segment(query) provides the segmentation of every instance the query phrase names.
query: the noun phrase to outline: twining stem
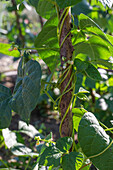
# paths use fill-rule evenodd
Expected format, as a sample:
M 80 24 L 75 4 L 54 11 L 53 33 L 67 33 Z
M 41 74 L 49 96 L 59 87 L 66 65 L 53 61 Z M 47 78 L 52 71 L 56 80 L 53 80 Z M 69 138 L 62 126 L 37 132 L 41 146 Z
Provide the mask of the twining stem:
M 109 128 L 101 122 L 99 120 L 99 124 L 105 128 L 104 130 L 106 131 L 110 131 L 113 135 L 113 130 L 112 132 L 113 128 Z
M 62 97 L 61 99 L 60 97 L 60 106 L 61 118 L 61 122 L 60 131 L 61 137 L 68 136 L 72 136 L 73 129 L 72 112 L 72 107 L 73 89 L 72 82 L 73 80 L 70 81 L 70 80 L 72 73 L 72 67 L 69 68 L 71 69 L 68 69 L 69 65 L 67 62 L 69 59 L 70 61 L 72 60 L 73 48 L 71 40 L 71 10 L 69 6 L 68 8 L 60 10 L 60 19 L 59 26 L 60 30 L 59 35 L 60 56 L 61 62 L 62 72 L 63 72 L 67 69 L 65 73 L 63 74 L 62 79 L 60 83 L 60 89 Z M 65 65 L 66 65 L 66 68 L 62 66 Z M 64 93 L 64 88 L 65 90 L 66 93 Z M 67 83 L 69 82 L 69 84 Z M 68 84 L 68 87 L 67 85 Z

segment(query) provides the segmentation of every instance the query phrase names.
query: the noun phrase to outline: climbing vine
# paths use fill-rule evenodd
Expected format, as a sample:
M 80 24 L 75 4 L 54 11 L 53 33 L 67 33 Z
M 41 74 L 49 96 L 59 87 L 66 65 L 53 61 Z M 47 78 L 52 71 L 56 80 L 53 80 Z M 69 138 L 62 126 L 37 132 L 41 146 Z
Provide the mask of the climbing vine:
M 74 0 L 55 0 L 29 0 L 30 4 L 35 7 L 37 13 L 47 20 L 41 31 L 36 38 L 33 49 L 37 50 L 39 55 L 49 68 L 51 72 L 50 76 L 48 80 L 41 81 L 42 71 L 39 63 L 30 58 L 30 51 L 28 54 L 25 50 L 31 50 L 27 48 L 22 48 L 13 43 L 9 45 L 4 46 L 2 43 L 0 44 L 3 48 L 0 52 L 7 54 L 13 54 L 17 56 L 21 53 L 21 59 L 18 68 L 18 73 L 15 87 L 12 95 L 10 89 L 0 84 L 0 93 L 1 97 L 0 102 L 0 129 L 4 129 L 10 126 L 12 109 L 19 114 L 22 120 L 29 124 L 30 119 L 30 115 L 38 103 L 40 92 L 41 91 L 49 97 L 53 103 L 53 110 L 57 110 L 59 112 L 61 119 L 59 130 L 61 138 L 59 138 L 55 143 L 52 139 L 52 133 L 45 138 L 46 139 L 35 136 L 37 147 L 39 147 L 39 155 L 33 154 L 38 157 L 34 168 L 40 169 L 43 166 L 49 166 L 49 169 L 80 170 L 85 168 L 89 169 L 92 162 L 100 170 L 107 170 L 113 167 L 113 143 L 111 137 L 104 131 L 108 131 L 112 133 L 113 128 L 107 128 L 103 123 L 99 122 L 93 114 L 89 112 L 82 106 L 78 108 L 76 106 L 76 102 L 77 98 L 84 100 L 88 100 L 86 93 L 90 92 L 81 87 L 80 87 L 77 93 L 75 93 L 78 73 L 80 73 L 93 80 L 98 81 L 102 79 L 98 69 L 100 67 L 108 69 L 112 69 L 112 64 L 109 57 L 113 56 L 113 37 L 104 33 L 102 29 L 91 19 L 87 16 L 81 13 L 78 18 L 78 24 L 75 25 L 75 19 L 71 13 L 71 7 L 81 2 L 81 0 L 76 1 Z M 60 94 L 56 100 L 54 100 L 48 91 L 53 88 L 57 88 L 60 90 Z M 57 82 L 53 82 L 53 76 L 57 69 L 59 70 Z M 111 7 L 113 3 L 110 1 L 102 0 L 103 5 Z M 75 130 L 78 134 L 78 144 L 76 144 L 74 140 Z M 17 4 L 22 3 L 22 1 L 16 0 Z M 43 145 L 39 144 L 43 142 Z

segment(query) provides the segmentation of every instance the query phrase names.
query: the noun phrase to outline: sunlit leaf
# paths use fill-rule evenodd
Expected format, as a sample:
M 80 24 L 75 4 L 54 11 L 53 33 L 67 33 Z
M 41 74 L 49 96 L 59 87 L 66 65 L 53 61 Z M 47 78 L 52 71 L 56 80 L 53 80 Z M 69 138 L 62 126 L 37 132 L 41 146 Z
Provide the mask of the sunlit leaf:
M 82 118 L 74 115 L 73 118 L 73 126 L 74 130 L 76 130 L 77 133 L 78 131 L 78 127 L 81 119 Z
M 39 162 L 39 165 L 51 166 L 56 167 L 60 165 L 60 160 L 61 154 L 59 149 L 54 146 L 51 146 L 47 147 L 41 155 Z
M 80 100 L 87 101 L 89 100 L 87 96 L 85 94 L 81 93 L 77 93 L 77 96 Z
M 20 132 L 26 134 L 32 138 L 33 138 L 34 140 L 35 136 L 41 136 L 39 137 L 43 138 L 45 137 L 41 134 L 39 132 L 34 126 L 30 124 L 28 125 L 24 122 L 23 121 L 19 121 L 19 128 Z
M 91 58 L 92 62 L 93 61 L 100 59 L 109 60 L 109 59 L 111 55 L 111 54 L 107 45 L 101 38 L 96 36 L 94 36 L 90 37 L 87 41 L 84 41 L 75 45 L 75 53 L 76 55 L 80 53 L 86 54 L 87 56 Z
M 102 30 L 99 26 L 99 25 L 95 23 L 92 19 L 87 16 L 83 14 L 80 14 L 79 21 L 80 19 L 80 28 L 85 31 L 87 31 L 87 33 L 91 33 L 92 35 L 96 35 L 105 41 L 104 44 L 105 42 L 107 46 L 108 44 L 108 48 L 113 48 L 113 45 L 107 36 Z
M 73 107 L 72 112 L 74 115 L 74 116 L 81 117 L 85 114 L 84 113 L 88 112 L 84 109 L 82 108 L 74 108 Z
M 11 149 L 11 151 L 14 155 L 18 156 L 22 156 L 29 157 L 27 156 L 33 157 L 37 157 L 40 155 L 38 153 L 34 153 L 31 149 L 20 143 L 16 143 Z
M 69 170 L 69 169 L 73 170 L 77 170 L 81 167 L 83 163 L 83 158 L 84 160 L 82 153 L 78 152 L 70 152 L 70 153 L 63 156 L 62 159 L 62 166 L 64 170 Z
M 36 157 L 39 155 L 36 153 L 32 152 L 32 150 L 21 143 L 19 143 L 17 142 L 17 138 L 16 133 L 15 133 L 11 131 L 7 128 L 5 129 L 2 130 L 2 131 L 5 143 L 8 148 L 9 149 L 10 149 L 13 154 L 19 156 L 28 156 L 26 157 L 30 156 L 32 157 Z
M 9 51 L 10 48 L 11 50 L 11 45 L 10 44 L 0 43 L 0 53 L 4 54 L 9 56 L 20 57 L 20 54 L 18 50 Z
M 61 151 L 64 152 L 68 151 L 71 147 L 73 142 L 73 139 L 70 137 L 62 137 L 64 138 L 59 138 L 56 143 L 56 147 Z

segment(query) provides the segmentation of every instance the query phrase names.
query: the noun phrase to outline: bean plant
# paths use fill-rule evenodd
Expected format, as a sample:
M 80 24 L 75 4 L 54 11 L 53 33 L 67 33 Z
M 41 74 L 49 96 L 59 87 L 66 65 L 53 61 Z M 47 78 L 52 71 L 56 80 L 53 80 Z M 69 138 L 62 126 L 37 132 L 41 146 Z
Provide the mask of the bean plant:
M 17 113 L 26 124 L 28 127 L 30 120 L 30 114 L 35 108 L 39 100 L 40 93 L 45 93 L 51 100 L 53 104 L 53 110 L 58 111 L 61 118 L 59 129 L 60 137 L 56 142 L 52 140 L 51 132 L 45 139 L 43 136 L 35 136 L 37 143 L 37 153 L 34 153 L 30 150 L 23 154 L 31 157 L 33 156 L 37 158 L 32 169 L 40 169 L 44 166 L 50 170 L 79 170 L 81 169 L 86 170 L 90 169 L 91 164 L 94 164 L 97 169 L 102 170 L 113 170 L 113 140 L 106 132 L 113 133 L 112 128 L 109 128 L 97 119 L 94 114 L 85 109 L 83 105 L 78 108 L 76 104 L 78 98 L 82 100 L 87 100 L 87 94 L 91 93 L 82 87 L 77 90 L 77 86 L 78 74 L 80 73 L 87 78 L 94 80 L 99 83 L 103 80 L 97 68 L 112 69 L 112 63 L 110 59 L 113 55 L 113 37 L 102 30 L 98 24 L 85 14 L 81 13 L 76 17 L 72 12 L 76 6 L 85 1 L 79 0 L 28 0 L 28 3 L 34 7 L 39 15 L 47 20 L 44 25 L 41 31 L 36 38 L 34 44 L 34 48 L 26 48 L 23 44 L 21 47 L 12 43 L 12 45 L 0 43 L 0 52 L 9 55 L 17 57 L 21 55 L 21 59 L 19 63 L 16 84 L 12 95 L 10 89 L 0 84 L 0 129 L 3 129 L 3 134 L 9 133 L 8 128 L 11 122 L 12 116 L 12 110 Z M 37 50 L 40 57 L 46 64 L 50 70 L 50 74 L 46 81 L 41 79 L 42 75 L 41 67 L 37 59 L 33 61 L 30 57 L 26 57 L 26 50 L 30 52 L 32 50 Z M 112 0 L 99 0 L 106 9 L 111 8 L 113 4 Z M 56 100 L 53 99 L 49 90 L 59 88 L 60 94 Z M 23 3 L 23 0 L 16 0 L 14 4 L 19 5 Z M 78 135 L 78 144 L 75 143 L 75 131 Z M 16 155 L 14 148 L 18 146 L 15 141 L 15 147 L 11 148 Z M 53 81 L 54 75 L 57 75 L 57 81 Z M 20 150 L 23 145 L 18 145 Z

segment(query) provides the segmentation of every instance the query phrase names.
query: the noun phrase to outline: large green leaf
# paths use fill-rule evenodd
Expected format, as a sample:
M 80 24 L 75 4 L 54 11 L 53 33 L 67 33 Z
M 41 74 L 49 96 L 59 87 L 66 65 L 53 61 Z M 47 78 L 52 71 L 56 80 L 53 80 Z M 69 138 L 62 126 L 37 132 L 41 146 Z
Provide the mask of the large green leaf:
M 105 34 L 99 26 L 99 25 L 96 24 L 92 19 L 87 16 L 83 14 L 80 14 L 79 21 L 80 19 L 80 28 L 83 30 L 87 31 L 87 33 L 92 33 L 90 34 L 96 35 L 103 39 L 104 41 L 104 43 L 106 43 L 109 49 L 110 48 L 112 47 L 113 49 L 113 46 L 106 34 Z
M 9 51 L 9 50 L 11 47 L 11 45 L 10 44 L 0 43 L 0 53 L 11 56 L 18 57 L 20 56 L 20 54 L 18 50 Z
M 42 30 L 38 35 L 35 41 L 35 46 L 37 49 L 39 54 L 42 59 L 47 64 L 51 71 L 55 68 L 56 64 L 60 63 L 59 62 L 59 47 L 57 35 L 57 28 L 58 20 L 56 16 L 52 16 L 47 22 L 44 26 Z
M 101 28 L 100 28 L 98 24 L 95 23 L 92 19 L 85 15 L 81 13 L 79 17 L 79 21 L 80 23 L 79 24 L 81 29 L 86 29 L 90 27 L 94 28 L 95 27 L 101 30 L 102 31 L 101 33 L 102 35 L 102 32 L 103 32 Z
M 48 19 L 55 13 L 56 13 L 54 2 L 54 0 L 49 1 L 51 0 L 39 0 L 38 4 L 38 8 L 37 6 L 36 10 L 40 16 L 42 16 L 44 18 Z
M 24 121 L 28 123 L 30 118 L 30 114 L 32 111 L 36 106 L 38 102 L 38 98 L 40 94 L 41 82 L 40 84 L 41 76 L 41 69 L 40 64 L 36 61 L 30 60 L 25 64 L 23 64 L 23 60 L 22 58 L 19 64 L 18 70 L 18 74 L 14 91 L 14 93 L 13 97 L 10 102 L 12 108 L 15 112 L 19 114 Z
M 57 3 L 62 10 L 63 8 L 75 5 L 83 0 L 56 0 Z
M 106 66 L 106 65 L 107 59 L 108 61 L 111 55 L 111 53 L 108 47 L 108 46 L 100 37 L 96 36 L 93 36 L 91 37 L 87 40 L 81 42 L 75 45 L 75 55 L 77 55 L 81 53 L 86 54 L 89 58 L 90 56 L 91 61 L 94 62 L 101 60 L 104 60 L 102 59 L 106 60 L 106 62 L 101 62 L 101 65 Z
M 99 125 L 99 123 L 96 118 L 92 113 L 88 112 L 86 113 L 85 113 L 80 122 L 78 130 L 78 139 L 83 152 L 84 152 L 85 155 L 90 158 L 91 156 L 94 156 L 95 157 L 91 158 L 91 160 L 96 167 L 100 170 L 108 170 L 106 169 L 112 170 L 113 164 L 113 143 L 105 152 L 101 153 L 103 151 L 109 146 L 112 140 L 106 133 L 103 128 Z M 93 155 L 96 155 L 98 154 L 100 155 L 96 156 Z
M 41 155 L 39 162 L 39 165 L 51 166 L 56 167 L 60 165 L 60 160 L 61 154 L 59 149 L 54 146 L 51 146 L 47 147 Z
M 10 89 L 6 87 L 1 84 L 0 85 L 0 129 L 2 129 L 8 127 L 9 127 L 11 120 L 12 116 L 11 109 L 9 105 L 9 101 L 11 97 L 12 96 L 11 91 Z
M 68 169 L 73 170 L 77 170 L 82 166 L 83 162 L 83 157 L 82 153 L 78 152 L 70 152 L 70 153 L 63 156 L 62 159 L 62 166 L 64 170 L 70 170 Z
M 70 137 L 62 137 L 64 138 L 59 138 L 56 143 L 56 147 L 61 151 L 65 153 L 65 152 L 69 151 L 70 147 L 71 148 L 73 141 L 74 140 Z

